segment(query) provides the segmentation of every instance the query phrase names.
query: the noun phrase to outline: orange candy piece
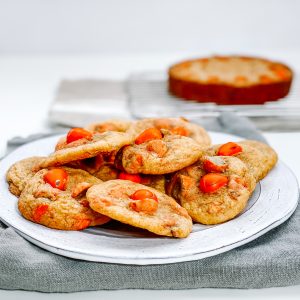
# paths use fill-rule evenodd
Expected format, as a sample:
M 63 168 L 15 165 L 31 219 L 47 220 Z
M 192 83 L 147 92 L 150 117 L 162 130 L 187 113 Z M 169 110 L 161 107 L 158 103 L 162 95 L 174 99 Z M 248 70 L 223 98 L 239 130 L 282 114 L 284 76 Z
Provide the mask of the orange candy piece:
M 150 140 L 146 147 L 147 150 L 151 152 L 155 152 L 159 157 L 162 157 L 167 153 L 168 149 L 168 148 L 166 144 L 163 140 L 152 140 L 151 142 Z
M 189 130 L 184 127 L 173 127 L 175 128 L 171 129 L 171 133 L 175 135 L 188 136 L 189 136 L 190 133 Z
M 216 173 L 209 173 L 201 177 L 199 185 L 200 190 L 204 193 L 212 193 L 216 191 L 224 186 L 228 184 L 228 177 L 224 175 Z
M 216 164 L 214 164 L 214 162 L 208 159 L 207 159 L 203 161 L 203 166 L 205 170 L 205 171 L 210 172 L 221 173 L 225 171 L 227 169 L 228 165 L 224 164 L 220 165 Z
M 158 206 L 158 200 L 156 195 L 150 191 L 146 189 L 142 189 L 134 192 L 130 197 L 134 201 L 129 204 L 130 208 L 134 210 L 134 211 L 141 212 L 149 213 L 149 214 L 153 213 L 157 210 Z
M 227 143 L 222 145 L 219 149 L 217 155 L 222 156 L 232 156 L 242 152 L 243 151 L 242 147 L 237 144 L 233 142 L 229 142 Z
M 131 209 L 137 212 L 142 212 L 146 213 L 151 214 L 155 213 L 158 208 L 158 202 L 152 199 L 144 199 L 142 200 L 138 200 L 130 203 L 129 205 Z
M 33 220 L 36 222 L 40 222 L 41 219 L 43 215 L 47 212 L 48 208 L 48 205 L 44 204 L 42 204 L 37 206 L 33 213 Z
M 73 128 L 68 132 L 66 140 L 68 144 L 69 143 L 70 143 L 84 138 L 89 140 L 92 139 L 93 134 L 90 132 L 82 128 Z
M 76 230 L 82 230 L 86 228 L 90 225 L 91 221 L 92 220 L 86 219 L 80 219 L 82 220 L 78 220 L 75 224 L 74 227 L 75 225 Z
M 140 175 L 136 174 L 130 174 L 125 172 L 121 172 L 118 176 L 118 179 L 124 180 L 128 180 L 136 183 L 141 183 L 141 179 L 142 180 Z
M 156 201 L 158 201 L 157 196 L 153 193 L 150 191 L 146 189 L 140 189 L 142 190 L 137 190 L 137 191 L 129 197 L 133 200 L 135 200 L 152 199 Z
M 138 145 L 146 142 L 151 140 L 158 139 L 162 139 L 162 134 L 160 130 L 154 127 L 153 128 L 149 128 L 144 131 L 136 138 L 135 143 L 136 144 Z
M 68 175 L 66 171 L 64 169 L 60 168 L 56 168 L 48 171 L 44 176 L 44 180 L 54 188 L 60 189 L 61 190 L 65 190 L 68 177 Z

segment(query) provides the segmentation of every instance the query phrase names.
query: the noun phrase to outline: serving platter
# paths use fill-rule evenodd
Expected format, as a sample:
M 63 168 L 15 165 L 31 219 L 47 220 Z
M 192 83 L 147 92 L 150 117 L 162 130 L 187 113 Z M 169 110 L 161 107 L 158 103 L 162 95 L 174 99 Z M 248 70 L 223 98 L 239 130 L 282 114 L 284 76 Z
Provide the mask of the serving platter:
M 283 162 L 279 161 L 275 168 L 270 172 L 266 178 L 259 182 L 245 210 L 236 218 L 225 223 L 213 226 L 194 224 L 192 233 L 186 239 L 179 239 L 156 236 L 145 231 L 116 222 L 112 222 L 102 227 L 89 228 L 82 231 L 63 231 L 51 229 L 28 221 L 21 216 L 17 208 L 17 198 L 9 192 L 5 177 L 7 169 L 15 162 L 26 157 L 49 155 L 60 136 L 55 136 L 38 140 L 20 147 L 2 160 L 0 164 L 0 219 L 7 225 L 12 227 L 23 237 L 34 244 L 54 253 L 73 258 L 91 261 L 125 264 L 147 265 L 154 264 L 164 264 L 195 260 L 219 254 L 248 243 L 284 222 L 290 217 L 296 208 L 299 196 L 299 192 L 297 180 L 293 173 Z M 214 144 L 241 140 L 239 137 L 222 133 L 209 132 Z

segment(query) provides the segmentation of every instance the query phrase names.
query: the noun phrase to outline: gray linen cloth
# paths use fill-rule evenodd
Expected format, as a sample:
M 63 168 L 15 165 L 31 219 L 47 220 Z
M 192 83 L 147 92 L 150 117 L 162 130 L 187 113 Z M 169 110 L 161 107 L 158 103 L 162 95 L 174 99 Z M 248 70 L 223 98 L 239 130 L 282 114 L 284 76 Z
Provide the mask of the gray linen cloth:
M 68 258 L 48 252 L 30 243 L 20 236 L 11 228 L 5 228 L 4 224 L 0 230 L 0 289 L 18 289 L 48 292 L 70 292 L 92 290 L 107 290 L 135 288 L 140 289 L 184 289 L 208 287 L 219 288 L 261 288 L 294 285 L 300 284 L 300 209 L 298 208 L 292 217 L 283 224 L 263 236 L 248 244 L 216 256 L 200 260 L 172 264 L 143 266 L 88 262 Z M 208 127 L 208 129 L 217 129 L 227 132 L 237 134 L 246 138 L 265 140 L 249 121 L 231 114 L 224 114 Z M 19 145 L 22 141 L 18 139 L 11 142 L 10 147 L 14 144 Z

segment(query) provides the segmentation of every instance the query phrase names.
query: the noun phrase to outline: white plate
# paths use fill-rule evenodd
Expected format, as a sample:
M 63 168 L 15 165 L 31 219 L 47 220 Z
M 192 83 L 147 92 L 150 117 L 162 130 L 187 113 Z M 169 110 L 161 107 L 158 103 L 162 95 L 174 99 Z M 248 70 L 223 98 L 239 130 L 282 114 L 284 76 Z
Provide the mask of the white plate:
M 136 230 L 130 227 L 121 230 L 117 225 L 91 228 L 81 231 L 61 231 L 48 228 L 25 220 L 19 213 L 17 209 L 17 199 L 9 192 L 5 178 L 6 170 L 15 162 L 26 157 L 38 155 L 46 155 L 50 153 L 58 139 L 58 136 L 39 140 L 22 146 L 2 160 L 0 166 L 0 217 L 3 222 L 12 227 L 22 236 L 33 243 L 54 253 L 69 257 L 91 261 L 143 265 L 172 263 L 200 259 L 219 254 L 237 247 L 251 241 L 287 220 L 296 208 L 298 200 L 298 184 L 296 178 L 289 168 L 280 161 L 267 177 L 258 184 L 245 210 L 239 217 L 220 225 L 210 226 L 195 224 L 192 232 L 188 238 L 182 239 L 167 238 L 155 236 L 148 234 L 144 231 Z M 223 143 L 229 141 L 238 141 L 239 137 L 218 133 L 210 133 L 214 143 Z

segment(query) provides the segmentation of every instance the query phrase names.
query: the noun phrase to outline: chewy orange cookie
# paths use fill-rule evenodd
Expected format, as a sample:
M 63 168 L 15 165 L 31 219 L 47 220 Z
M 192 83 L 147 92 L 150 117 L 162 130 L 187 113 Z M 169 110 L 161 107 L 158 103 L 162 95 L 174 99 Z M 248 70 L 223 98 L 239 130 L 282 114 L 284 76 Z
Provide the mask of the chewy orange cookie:
M 230 220 L 239 214 L 245 207 L 251 194 L 255 187 L 255 179 L 244 163 L 236 157 L 215 157 L 203 156 L 198 162 L 179 171 L 174 175 L 169 184 L 168 189 L 168 194 L 176 199 L 188 212 L 194 221 L 204 224 L 218 224 Z
M 176 135 L 184 136 L 192 138 L 204 147 L 211 145 L 211 140 L 207 132 L 204 128 L 199 125 L 190 122 L 184 118 L 150 118 L 148 119 L 144 119 L 133 122 L 132 123 L 128 130 L 128 134 L 132 134 L 136 138 L 143 132 L 148 129 L 155 128 L 159 130 L 167 130 L 169 134 Z
M 17 196 L 19 196 L 25 187 L 29 180 L 33 177 L 35 173 L 34 168 L 46 157 L 36 157 L 38 156 L 34 157 L 27 158 L 17 162 L 11 166 L 7 172 L 6 177 L 6 179 L 9 185 L 9 189 L 11 193 Z
M 148 138 L 148 134 L 141 139 L 140 136 L 136 139 L 136 144 L 124 147 L 118 152 L 115 163 L 117 167 L 124 170 L 128 173 L 135 174 L 139 173 L 146 174 L 152 174 L 157 175 L 171 173 L 183 168 L 197 161 L 204 149 L 196 142 L 192 139 L 188 137 L 176 135 L 168 135 L 162 136 L 158 129 L 153 128 L 153 131 L 157 132 L 157 136 Z
M 89 189 L 87 193 L 87 198 L 92 209 L 108 216 L 123 223 L 148 230 L 159 235 L 170 236 L 181 238 L 188 236 L 192 229 L 192 221 L 186 210 L 179 205 L 174 199 L 152 188 L 126 180 L 112 180 L 94 186 Z
M 97 132 L 102 133 L 108 131 L 126 132 L 132 122 L 131 121 L 121 120 L 106 120 L 108 121 L 98 122 L 92 123 L 86 126 L 85 129 L 92 132 Z
M 206 152 L 209 155 L 234 156 L 238 158 L 243 161 L 252 173 L 257 181 L 262 180 L 268 173 L 276 164 L 278 159 L 276 152 L 269 146 L 261 142 L 249 140 L 245 140 L 236 143 L 230 142 L 223 144 L 215 145 L 209 148 Z
M 56 147 L 56 151 L 51 154 L 40 163 L 40 168 L 44 168 L 54 166 L 58 166 L 66 164 L 71 162 L 85 159 L 89 158 L 94 157 L 101 154 L 108 154 L 119 150 L 123 146 L 132 143 L 132 137 L 125 133 L 121 132 L 113 131 L 109 131 L 102 133 L 93 133 L 81 128 L 72 128 L 68 133 L 66 139 L 66 143 L 61 139 Z
M 25 188 L 22 192 L 19 199 L 18 206 L 20 213 L 27 219 L 31 221 L 51 228 L 63 230 L 81 230 L 87 227 L 99 225 L 109 222 L 110 218 L 93 211 L 90 207 L 85 195 L 87 189 L 92 186 L 102 181 L 82 170 L 61 167 L 52 169 L 43 169 L 37 172 L 28 182 Z

